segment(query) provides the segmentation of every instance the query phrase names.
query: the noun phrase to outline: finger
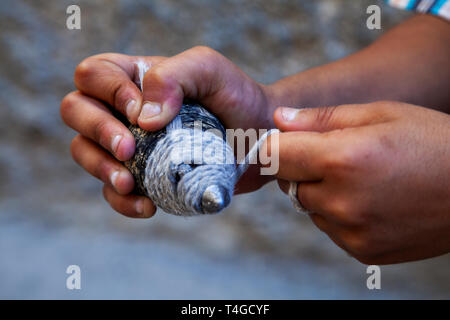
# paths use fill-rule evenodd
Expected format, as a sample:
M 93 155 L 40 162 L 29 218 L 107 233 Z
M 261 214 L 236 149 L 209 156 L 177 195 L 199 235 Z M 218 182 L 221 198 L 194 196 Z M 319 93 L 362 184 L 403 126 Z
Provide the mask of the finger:
M 61 103 L 61 114 L 64 121 L 67 125 L 86 137 L 98 143 L 113 154 L 118 160 L 125 161 L 131 158 L 134 153 L 135 147 L 135 143 L 134 138 L 130 131 L 116 118 L 112 114 L 103 104 L 78 92 L 73 92 L 66 96 Z
M 120 213 L 125 216 L 133 218 L 149 218 L 153 216 L 156 212 L 156 208 L 150 199 L 146 197 L 131 194 L 127 195 L 121 195 L 116 192 L 109 184 L 105 184 L 103 188 L 103 193 L 104 197 L 114 210 Z
M 134 179 L 131 173 L 119 162 L 97 145 L 87 138 L 80 135 L 77 135 L 73 140 L 71 146 L 71 153 L 74 160 L 90 174 L 104 182 L 113 186 L 116 192 L 123 195 L 131 192 L 134 187 Z
M 340 194 L 335 185 L 330 185 L 326 180 L 319 182 L 303 182 L 297 184 L 297 197 L 302 206 L 310 212 L 318 213 L 332 223 L 337 227 L 341 227 L 343 229 L 353 229 L 358 227 L 358 223 L 356 223 L 351 219 L 350 219 L 346 210 L 348 202 L 342 199 L 346 199 Z
M 265 155 L 271 159 L 270 166 L 275 167 L 274 161 L 278 161 L 278 170 L 275 176 L 280 179 L 291 181 L 320 181 L 324 176 L 324 161 L 323 157 L 330 151 L 328 140 L 319 133 L 307 132 L 285 132 L 287 133 L 274 134 L 269 137 L 263 144 L 260 150 L 260 155 Z
M 145 75 L 143 86 L 143 105 L 141 113 L 138 120 L 139 125 L 144 129 L 149 130 L 156 130 L 161 128 L 171 121 L 178 113 L 185 97 L 192 98 L 199 100 L 213 95 L 222 89 L 227 87 L 226 82 L 230 79 L 232 74 L 234 79 L 247 79 L 243 72 L 233 65 L 223 56 L 211 49 L 203 47 L 196 47 L 168 59 L 151 68 Z M 225 92 L 224 99 L 232 99 Z M 235 84 L 232 86 L 228 83 L 228 87 L 235 87 Z M 236 74 L 241 74 L 241 77 L 236 77 Z
M 85 94 L 100 100 L 105 101 L 127 117 L 131 123 L 136 124 L 137 118 L 141 110 L 142 98 L 142 94 L 135 82 L 136 63 L 141 60 L 145 61 L 149 65 L 156 64 L 166 58 L 163 57 L 146 57 L 130 56 L 121 54 L 107 53 L 90 57 L 82 61 L 76 68 L 74 78 L 76 87 Z
M 352 127 L 357 127 L 377 123 L 383 120 L 383 113 L 379 103 L 376 107 L 372 104 L 365 104 L 363 105 L 345 105 L 329 107 L 311 108 L 295 108 L 283 107 L 277 108 L 274 114 L 274 121 L 277 127 L 282 131 L 312 131 L 323 132 Z
M 299 199 L 304 207 L 315 213 L 310 213 L 309 216 L 313 222 L 322 232 L 326 233 L 335 244 L 345 251 L 349 252 L 349 251 L 345 243 L 340 237 L 341 231 L 343 227 L 334 220 L 328 217 L 326 206 L 322 205 L 327 201 L 321 197 L 321 190 L 317 190 L 319 183 L 308 183 L 301 185 L 301 191 L 299 185 L 297 192 Z M 289 189 L 290 183 L 289 181 L 278 179 L 278 183 L 282 191 L 287 194 Z
M 297 197 L 302 206 L 310 212 L 321 214 L 326 217 L 327 213 L 328 208 L 327 203 L 328 202 L 327 195 L 324 191 L 323 187 L 323 183 L 319 182 L 309 183 L 304 182 L 302 183 L 298 183 L 297 188 Z
M 328 195 L 324 190 L 322 182 L 313 182 L 311 183 L 305 182 L 297 184 L 297 197 L 302 206 L 310 212 L 318 213 L 323 215 L 327 217 L 329 215 L 328 208 Z M 278 183 L 281 189 L 284 193 L 288 194 L 290 186 L 290 182 L 286 181 L 287 180 L 278 179 Z

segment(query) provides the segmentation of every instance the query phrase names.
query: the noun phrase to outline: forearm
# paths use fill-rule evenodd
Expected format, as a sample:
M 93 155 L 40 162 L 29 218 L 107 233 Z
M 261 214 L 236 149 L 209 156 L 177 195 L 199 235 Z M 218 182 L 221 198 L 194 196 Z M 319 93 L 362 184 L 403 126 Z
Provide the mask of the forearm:
M 382 100 L 395 100 L 423 106 L 450 113 L 450 23 L 435 17 L 419 15 L 403 23 L 384 35 L 377 41 L 368 47 L 350 56 L 332 63 L 308 70 L 283 79 L 269 86 L 268 90 L 274 106 L 284 105 L 288 106 L 311 107 L 372 102 Z

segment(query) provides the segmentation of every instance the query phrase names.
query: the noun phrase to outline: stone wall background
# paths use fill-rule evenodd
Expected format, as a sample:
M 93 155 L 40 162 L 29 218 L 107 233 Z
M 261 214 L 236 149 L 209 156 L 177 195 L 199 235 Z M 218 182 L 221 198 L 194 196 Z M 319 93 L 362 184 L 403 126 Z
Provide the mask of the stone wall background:
M 145 55 L 172 55 L 196 45 L 208 45 L 223 53 L 258 81 L 269 83 L 288 75 L 344 56 L 369 44 L 383 32 L 407 17 L 407 13 L 383 7 L 382 32 L 365 29 L 365 10 L 369 4 L 383 5 L 381 1 L 324 0 L 304 1 L 275 0 L 271 1 L 206 0 L 100 1 L 7 1 L 0 2 L 0 298 L 341 298 L 450 298 L 450 256 L 412 263 L 382 267 L 382 291 L 373 292 L 366 289 L 366 267 L 348 256 L 338 248 L 307 219 L 296 214 L 285 196 L 272 183 L 255 193 L 234 198 L 232 206 L 221 215 L 187 219 L 160 213 L 149 221 L 134 221 L 115 214 L 102 198 L 99 183 L 74 164 L 70 157 L 69 144 L 74 132 L 64 126 L 59 116 L 59 103 L 63 96 L 74 89 L 72 78 L 75 66 L 85 57 L 102 52 L 116 52 Z M 65 290 L 66 266 L 77 263 L 82 269 L 82 290 L 75 292 Z M 66 7 L 74 2 L 82 8 L 82 31 L 66 30 Z

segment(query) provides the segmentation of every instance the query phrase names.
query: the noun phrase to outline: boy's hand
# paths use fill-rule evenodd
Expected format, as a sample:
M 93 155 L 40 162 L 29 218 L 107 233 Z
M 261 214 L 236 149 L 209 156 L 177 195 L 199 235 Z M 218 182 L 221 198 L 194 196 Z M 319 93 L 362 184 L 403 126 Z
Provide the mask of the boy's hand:
M 157 209 L 148 198 L 129 194 L 133 190 L 134 182 L 132 175 L 118 160 L 123 161 L 130 159 L 133 155 L 135 146 L 133 136 L 125 126 L 111 114 L 109 108 L 114 108 L 126 115 L 130 122 L 148 130 L 158 130 L 165 126 L 177 115 L 184 97 L 192 98 L 203 104 L 222 121 L 227 128 L 268 128 L 273 126 L 271 103 L 266 87 L 255 82 L 235 65 L 216 51 L 205 47 L 196 47 L 173 57 L 137 57 L 118 54 L 103 54 L 87 58 L 76 68 L 74 80 L 78 90 L 67 95 L 61 103 L 61 115 L 67 125 L 80 133 L 72 142 L 71 149 L 73 157 L 84 169 L 105 183 L 104 196 L 115 210 L 129 217 L 151 217 Z M 269 177 L 259 177 L 256 170 L 251 170 L 237 185 L 237 192 L 247 192 L 258 188 L 268 181 Z M 146 73 L 143 83 L 143 94 L 136 85 L 137 75 L 135 63 L 140 60 L 144 61 L 152 68 Z
M 336 107 L 298 110 L 287 108 L 278 108 L 274 115 L 275 124 L 284 132 L 280 134 L 279 145 L 280 159 L 278 176 L 280 186 L 286 193 L 289 181 L 298 181 L 298 197 L 303 206 L 310 211 L 313 222 L 338 245 L 362 262 L 369 264 L 387 264 L 436 256 L 450 251 L 450 116 L 433 110 L 395 102 L 378 102 L 365 105 L 349 105 Z

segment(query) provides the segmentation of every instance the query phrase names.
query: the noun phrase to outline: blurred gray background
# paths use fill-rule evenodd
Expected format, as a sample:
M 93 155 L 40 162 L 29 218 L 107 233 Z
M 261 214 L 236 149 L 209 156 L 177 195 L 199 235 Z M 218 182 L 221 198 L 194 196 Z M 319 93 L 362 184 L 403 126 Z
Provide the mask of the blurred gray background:
M 325 0 L 287 1 L 190 0 L 114 1 L 4 1 L 0 3 L 0 292 L 0 298 L 171 298 L 175 299 L 190 298 L 286 298 L 450 298 L 450 255 L 425 261 L 382 267 L 382 290 L 370 291 L 366 288 L 366 267 L 348 256 L 338 248 L 306 218 L 295 213 L 287 199 L 273 183 L 253 194 L 235 197 L 230 208 L 220 215 L 189 218 L 176 217 L 160 212 L 150 220 L 132 220 L 114 213 L 101 196 L 101 184 L 78 167 L 70 158 L 69 145 L 74 132 L 63 125 L 59 115 L 59 104 L 63 96 L 74 89 L 72 78 L 75 67 L 84 57 L 103 52 L 117 52 L 140 55 L 172 55 L 196 45 L 208 45 L 223 53 L 258 81 L 269 83 L 287 75 L 342 57 L 367 45 L 392 26 L 408 17 L 408 13 L 385 7 L 381 1 Z M 383 5 L 382 31 L 366 30 L 366 9 L 369 4 Z M 66 267 L 72 264 L 80 265 L 82 272 L 82 290 L 66 290 Z M 82 27 L 80 31 L 66 29 L 66 9 L 71 3 L 81 6 Z

